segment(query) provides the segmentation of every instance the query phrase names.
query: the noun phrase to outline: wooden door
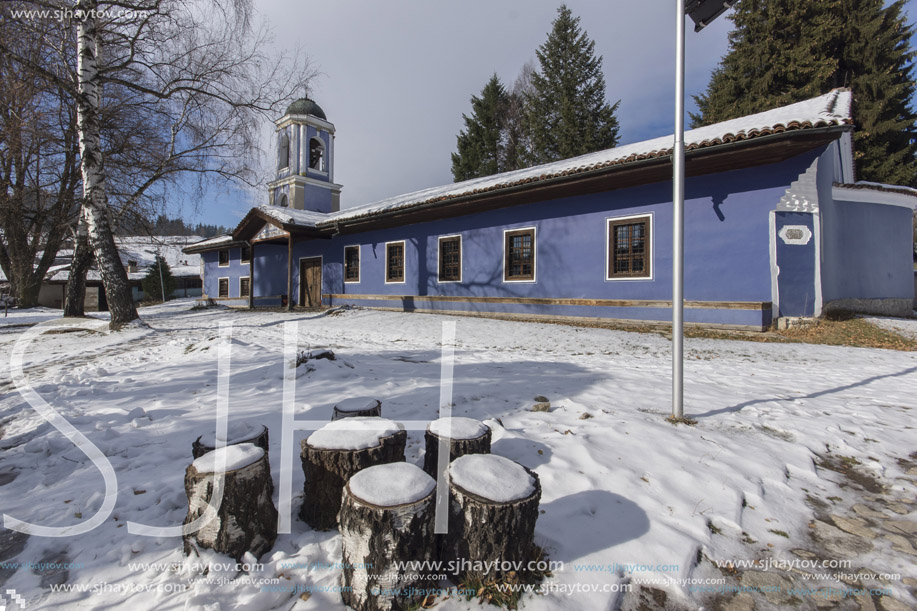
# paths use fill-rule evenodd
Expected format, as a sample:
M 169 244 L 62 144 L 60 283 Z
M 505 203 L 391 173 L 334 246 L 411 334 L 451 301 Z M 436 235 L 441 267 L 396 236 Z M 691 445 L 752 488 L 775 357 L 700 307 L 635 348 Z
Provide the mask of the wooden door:
M 321 307 L 322 272 L 321 258 L 319 257 L 300 259 L 300 284 L 299 305 L 303 307 Z

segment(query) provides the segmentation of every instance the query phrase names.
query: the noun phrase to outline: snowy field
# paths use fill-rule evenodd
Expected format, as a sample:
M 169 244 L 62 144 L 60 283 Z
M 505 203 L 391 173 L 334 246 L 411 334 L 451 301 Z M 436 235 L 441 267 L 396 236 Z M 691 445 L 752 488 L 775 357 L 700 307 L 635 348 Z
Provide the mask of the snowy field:
M 298 320 L 300 348 L 331 348 L 339 360 L 322 360 L 297 376 L 297 420 L 329 420 L 334 402 L 363 394 L 382 400 L 385 418 L 418 421 L 438 418 L 442 323 L 456 320 L 453 414 L 487 421 L 493 427 L 493 451 L 537 471 L 543 490 L 535 541 L 565 567 L 548 579 L 556 591 L 524 598 L 528 610 L 609 610 L 621 602 L 616 587 L 629 582 L 651 583 L 694 609 L 702 597 L 686 583 L 712 574 L 698 556 L 720 561 L 794 557 L 790 550 L 808 547 L 814 505 L 849 508 L 858 495 L 837 473 L 815 466 L 826 456 L 857 466 L 904 497 L 914 499 L 915 479 L 901 462 L 917 449 L 917 352 L 699 339 L 686 340 L 686 412 L 697 424 L 675 426 L 663 420 L 670 407 L 670 342 L 659 335 L 493 320 L 351 310 L 329 315 L 191 309 L 191 300 L 140 310 L 148 328 L 92 332 L 53 333 L 37 337 L 25 353 L 25 372 L 35 391 L 106 454 L 117 474 L 117 501 L 111 517 L 87 534 L 58 538 L 16 538 L 0 527 L 0 551 L 22 549 L 5 561 L 60 564 L 58 570 L 0 567 L 0 584 L 28 599 L 28 609 L 345 609 L 334 589 L 340 577 L 341 537 L 334 532 L 314 532 L 298 519 L 303 481 L 297 449 L 306 432 L 296 432 L 292 534 L 281 534 L 260 571 L 195 574 L 182 564 L 181 539 L 130 535 L 126 521 L 158 526 L 180 525 L 188 508 L 183 483 L 193 439 L 214 429 L 219 322 L 232 322 L 230 422 L 258 422 L 269 426 L 276 503 L 279 480 L 284 321 Z M 0 322 L 0 512 L 39 525 L 62 526 L 87 521 L 102 505 L 105 490 L 99 470 L 25 401 L 11 383 L 10 354 L 26 328 L 6 326 L 48 317 L 35 312 Z M 892 543 L 879 537 L 854 565 L 915 578 L 914 556 L 891 551 Z M 409 431 L 407 461 L 422 465 L 423 432 Z M 436 603 L 441 610 L 480 609 L 478 603 L 453 597 Z M 904 582 L 892 581 L 888 588 L 906 605 L 917 605 Z M 551 412 L 529 411 L 539 394 L 551 400 Z M 51 593 L 51 586 L 63 583 L 72 591 Z M 911 504 L 902 518 L 917 520 Z M 276 578 L 285 588 L 263 586 Z

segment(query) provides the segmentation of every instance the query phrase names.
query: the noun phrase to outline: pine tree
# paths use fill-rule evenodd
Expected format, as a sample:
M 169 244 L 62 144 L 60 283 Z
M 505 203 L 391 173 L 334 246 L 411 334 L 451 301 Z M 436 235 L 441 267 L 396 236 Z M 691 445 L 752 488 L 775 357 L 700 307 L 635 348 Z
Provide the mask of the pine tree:
M 574 16 L 567 6 L 562 4 L 546 41 L 536 52 L 541 69 L 532 74 L 532 91 L 527 97 L 527 115 L 532 137 L 532 162 L 542 163 L 571 157 L 616 146 L 619 127 L 615 113 L 620 101 L 610 106 L 606 100 L 601 56 L 596 57 L 594 51 L 595 44 L 579 26 L 580 18 Z
M 471 100 L 472 110 L 471 116 L 463 115 L 465 127 L 457 136 L 457 152 L 452 154 L 452 173 L 456 182 L 478 177 L 491 175 L 503 171 L 501 164 L 501 146 L 504 117 L 509 100 L 506 90 L 495 73 L 483 88 L 480 97 L 472 96 Z
M 909 106 L 916 89 L 911 79 L 914 54 L 908 43 L 913 29 L 903 16 L 904 0 L 898 0 L 885 7 L 882 0 L 740 0 L 731 19 L 736 27 L 731 34 L 729 51 L 713 74 L 705 93 L 695 97 L 700 113 L 691 115 L 695 127 L 758 112 L 821 95 L 837 87 L 849 87 L 853 91 L 855 124 L 854 143 L 857 179 L 861 180 L 917 186 L 917 118 Z
M 146 275 L 141 281 L 141 286 L 146 300 L 162 302 L 170 298 L 176 287 L 176 281 L 171 272 L 169 265 L 162 256 L 157 255 L 154 264 L 151 266 Z M 166 299 L 163 299 L 163 286 L 165 290 Z

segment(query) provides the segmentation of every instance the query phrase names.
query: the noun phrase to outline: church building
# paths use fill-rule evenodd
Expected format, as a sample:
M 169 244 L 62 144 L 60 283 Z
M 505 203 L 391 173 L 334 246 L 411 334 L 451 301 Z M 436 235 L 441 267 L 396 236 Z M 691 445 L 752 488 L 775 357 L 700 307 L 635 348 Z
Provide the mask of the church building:
M 231 306 L 309 308 L 346 305 L 395 310 L 542 320 L 672 321 L 672 136 L 630 144 L 553 163 L 418 191 L 363 205 L 341 207 L 342 186 L 334 181 L 334 126 L 314 100 L 294 101 L 276 124 L 277 169 L 264 205 L 253 208 L 230 234 L 205 240 L 184 249 L 202 255 L 203 295 Z M 912 222 L 917 190 L 857 181 L 854 176 L 852 93 L 841 88 L 811 100 L 686 132 L 685 215 L 685 324 L 756 330 L 766 329 L 777 317 L 817 317 L 835 309 L 909 316 L 913 300 Z

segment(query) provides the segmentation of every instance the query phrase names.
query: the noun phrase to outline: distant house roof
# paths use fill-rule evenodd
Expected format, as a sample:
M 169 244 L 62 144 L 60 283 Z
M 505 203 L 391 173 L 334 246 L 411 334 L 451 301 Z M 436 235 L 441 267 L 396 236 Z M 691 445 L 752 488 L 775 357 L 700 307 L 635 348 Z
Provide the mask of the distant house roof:
M 670 135 L 537 166 L 426 189 L 331 213 L 323 213 L 264 205 L 252 209 L 232 234 L 240 240 L 243 226 L 250 226 L 251 219 L 273 220 L 287 230 L 298 228 L 324 233 L 332 231 L 347 223 L 367 221 L 391 214 L 448 203 L 480 195 L 536 187 L 558 179 L 572 178 L 640 162 L 663 159 L 672 156 L 675 138 Z M 836 89 L 824 95 L 779 108 L 687 131 L 685 135 L 685 149 L 690 152 L 722 145 L 823 128 L 852 129 L 852 93 L 846 89 Z M 226 245 L 214 242 L 200 242 L 185 252 L 200 252 Z
M 153 264 L 157 255 L 161 255 L 166 261 L 174 277 L 196 277 L 200 275 L 200 258 L 198 254 L 183 252 L 184 247 L 197 240 L 198 236 L 116 236 L 115 238 L 122 264 L 126 266 L 134 261 L 137 271 L 127 273 L 130 280 L 141 280 Z M 45 280 L 55 283 L 67 282 L 69 275 L 70 263 L 63 265 L 56 265 L 49 270 Z M 101 281 L 99 270 L 91 269 L 87 274 L 87 281 Z
M 852 200 L 864 203 L 874 203 L 904 207 L 913 210 L 917 207 L 917 189 L 903 186 L 885 184 L 863 181 L 859 181 L 855 183 L 834 183 L 833 188 L 833 196 L 835 200 Z
M 236 242 L 231 234 L 224 234 L 194 242 L 184 247 L 183 252 L 187 254 L 194 254 L 218 248 L 225 248 L 244 244 L 241 242 Z

